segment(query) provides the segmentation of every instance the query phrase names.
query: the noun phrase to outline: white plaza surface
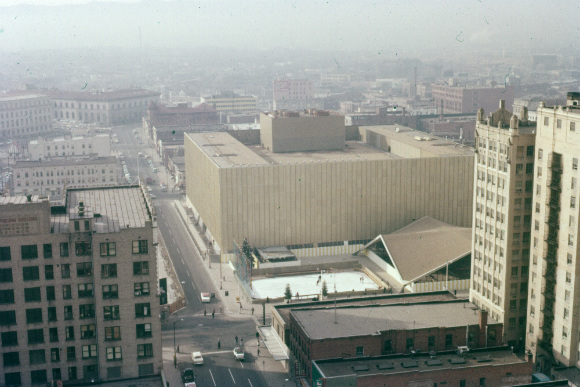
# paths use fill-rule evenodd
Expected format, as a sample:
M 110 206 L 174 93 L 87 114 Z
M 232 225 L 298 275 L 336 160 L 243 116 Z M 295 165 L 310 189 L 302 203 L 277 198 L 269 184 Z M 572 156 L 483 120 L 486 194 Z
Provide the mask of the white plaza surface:
M 327 289 L 329 294 L 333 293 L 336 285 L 337 293 L 353 291 L 376 290 L 380 288 L 376 283 L 363 273 L 357 272 L 340 272 L 338 273 L 326 273 L 322 274 L 322 280 L 319 282 L 320 273 L 314 274 L 258 279 L 252 281 L 253 298 L 275 298 L 284 297 L 286 285 L 289 284 L 294 297 L 297 293 L 301 296 L 320 294 L 323 281 L 327 283 Z

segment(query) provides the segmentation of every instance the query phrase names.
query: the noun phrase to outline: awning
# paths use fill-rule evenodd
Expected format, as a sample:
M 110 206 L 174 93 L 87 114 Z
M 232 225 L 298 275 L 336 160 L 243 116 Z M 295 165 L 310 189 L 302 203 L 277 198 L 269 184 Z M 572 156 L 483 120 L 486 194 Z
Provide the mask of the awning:
M 274 329 L 270 326 L 265 326 L 261 327 L 257 327 L 260 334 L 262 340 L 265 344 L 267 349 L 276 361 L 289 360 L 289 349 L 283 342 Z

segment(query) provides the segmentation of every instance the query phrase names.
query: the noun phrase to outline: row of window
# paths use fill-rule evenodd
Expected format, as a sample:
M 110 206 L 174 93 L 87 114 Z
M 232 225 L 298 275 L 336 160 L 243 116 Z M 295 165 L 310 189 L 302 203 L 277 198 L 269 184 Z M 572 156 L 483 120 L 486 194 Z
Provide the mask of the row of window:
M 43 323 L 43 313 L 42 308 L 33 308 L 31 309 L 26 309 L 26 324 Z M 0 326 L 11 326 L 17 324 L 15 310 L 9 310 L 5 311 L 0 311 Z M 116 320 L 120 319 L 120 312 L 118 304 L 113 306 L 103 306 L 103 316 L 104 320 Z M 150 303 L 137 303 L 134 307 L 136 318 L 151 317 L 151 312 Z M 95 314 L 94 307 L 92 304 L 79 305 L 79 319 L 93 318 Z M 64 308 L 63 320 L 70 320 L 74 319 L 73 310 L 73 306 L 67 304 Z M 57 321 L 57 312 L 56 307 L 47 307 L 47 318 L 49 322 Z
M 46 355 L 47 353 L 45 349 L 34 349 L 28 351 L 28 360 L 30 365 L 45 364 L 47 361 Z M 3 367 L 9 367 L 20 366 L 20 352 L 5 352 L 3 355 Z M 146 344 L 137 344 L 137 359 L 153 357 L 153 345 L 150 343 Z M 122 346 L 105 347 L 107 361 L 122 360 Z M 81 358 L 86 359 L 97 358 L 97 344 L 82 345 Z M 61 348 L 52 348 L 49 350 L 50 362 L 56 363 L 61 361 Z M 76 361 L 76 347 L 67 347 L 66 353 L 67 361 Z
M 39 266 L 26 266 L 22 267 L 22 281 L 34 281 L 40 279 L 40 270 Z M 77 277 L 93 277 L 93 267 L 91 262 L 81 262 L 76 264 L 76 271 Z M 117 264 L 101 264 L 101 278 L 117 278 Z M 133 275 L 149 275 L 149 261 L 133 262 Z M 13 268 L 0 268 L 0 283 L 9 283 L 13 282 Z M 71 278 L 71 264 L 60 264 L 61 279 Z M 44 279 L 51 280 L 55 279 L 54 265 L 44 265 Z
M 21 245 L 21 259 L 35 259 L 39 258 L 38 245 Z M 75 242 L 75 252 L 77 256 L 92 255 L 92 244 L 89 242 Z M 148 240 L 136 240 L 132 242 L 132 254 L 148 254 Z M 104 242 L 100 244 L 100 256 L 116 256 L 116 242 Z M 12 257 L 10 246 L 0 246 L 0 261 L 10 261 Z M 53 253 L 52 244 L 42 244 L 43 255 L 45 259 L 53 258 Z M 69 257 L 69 242 L 60 242 L 60 257 Z M 84 231 L 90 231 L 90 223 L 87 219 L 84 223 Z M 75 220 L 74 225 L 75 231 L 80 231 L 80 222 Z
M 27 345 L 45 344 L 45 340 L 44 329 L 29 329 L 27 332 Z M 7 331 L 0 334 L 2 347 L 19 346 L 17 331 Z M 152 337 L 151 323 L 146 323 L 142 324 L 136 324 L 136 339 Z M 121 339 L 121 326 L 113 326 L 111 327 L 105 327 L 105 341 L 113 341 Z M 96 327 L 94 324 L 80 325 L 80 339 L 96 338 Z M 59 342 L 59 337 L 58 328 L 48 328 L 49 332 L 48 339 L 50 343 Z M 75 339 L 75 328 L 71 326 L 64 327 L 65 337 L 67 341 Z

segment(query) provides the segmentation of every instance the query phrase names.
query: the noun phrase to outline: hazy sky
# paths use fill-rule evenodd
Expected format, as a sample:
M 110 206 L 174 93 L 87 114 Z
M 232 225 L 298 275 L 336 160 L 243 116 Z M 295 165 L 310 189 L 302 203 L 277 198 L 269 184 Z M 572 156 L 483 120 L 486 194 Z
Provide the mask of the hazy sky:
M 408 54 L 429 49 L 445 53 L 465 49 L 470 51 L 485 47 L 540 47 L 552 42 L 577 55 L 580 48 L 580 2 L 576 0 L 551 1 L 527 0 L 448 0 L 442 1 L 428 0 L 299 0 L 295 1 L 249 0 L 214 1 L 182 0 L 111 0 L 107 1 L 71 0 L 0 0 L 0 50 L 15 52 L 39 48 L 110 47 L 139 47 L 140 39 L 144 47 L 172 46 L 256 48 L 303 48 L 358 49 L 373 50 L 379 55 Z

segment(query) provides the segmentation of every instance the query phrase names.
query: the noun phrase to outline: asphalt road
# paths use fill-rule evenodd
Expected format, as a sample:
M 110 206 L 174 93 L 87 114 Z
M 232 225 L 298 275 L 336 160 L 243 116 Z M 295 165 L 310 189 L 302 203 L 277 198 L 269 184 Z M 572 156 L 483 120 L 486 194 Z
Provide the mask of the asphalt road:
M 235 336 L 246 341 L 250 345 L 256 345 L 256 330 L 254 322 L 250 317 L 217 313 L 212 320 L 211 313 L 214 309 L 219 312 L 221 303 L 218 298 L 212 299 L 211 303 L 201 303 L 200 292 L 216 293 L 219 298 L 216 286 L 208 275 L 203 266 L 208 264 L 200 256 L 174 205 L 174 201 L 180 195 L 161 191 L 158 178 L 164 173 L 152 173 L 145 159 L 138 157 L 138 152 L 152 155 L 154 150 L 147 147 L 143 129 L 136 126 L 128 126 L 115 129 L 119 142 L 114 147 L 125 154 L 125 160 L 132 178 L 137 178 L 137 162 L 142 176 L 152 176 L 157 182 L 151 185 L 152 191 L 157 197 L 154 203 L 157 215 L 158 230 L 162 236 L 187 300 L 187 307 L 173 314 L 162 326 L 162 344 L 164 352 L 175 350 L 174 343 L 179 346 L 178 364 L 180 376 L 185 368 L 194 368 L 196 375 L 196 382 L 199 387 L 236 386 L 263 387 L 267 386 L 259 371 L 264 366 L 250 354 L 246 354 L 246 360 L 242 362 L 235 359 L 232 351 L 235 346 Z M 194 351 L 201 351 L 204 358 L 204 365 L 193 366 L 190 354 Z M 139 131 L 138 135 L 144 144 L 137 144 L 137 136 L 132 132 L 136 127 Z M 164 168 L 156 162 L 157 169 Z M 220 340 L 221 348 L 216 345 Z M 208 313 L 205 317 L 204 310 Z

